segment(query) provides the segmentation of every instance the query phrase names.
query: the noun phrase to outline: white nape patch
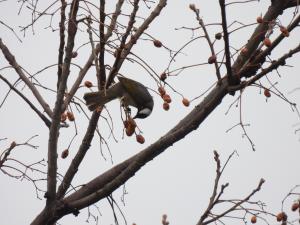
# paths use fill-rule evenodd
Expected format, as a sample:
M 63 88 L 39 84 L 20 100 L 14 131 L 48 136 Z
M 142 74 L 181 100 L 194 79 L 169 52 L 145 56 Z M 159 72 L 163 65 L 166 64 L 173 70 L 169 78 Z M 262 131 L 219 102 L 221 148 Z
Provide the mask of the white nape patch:
M 139 110 L 139 114 L 149 115 L 151 112 L 152 111 L 148 108 L 146 108 L 142 109 L 140 112 Z

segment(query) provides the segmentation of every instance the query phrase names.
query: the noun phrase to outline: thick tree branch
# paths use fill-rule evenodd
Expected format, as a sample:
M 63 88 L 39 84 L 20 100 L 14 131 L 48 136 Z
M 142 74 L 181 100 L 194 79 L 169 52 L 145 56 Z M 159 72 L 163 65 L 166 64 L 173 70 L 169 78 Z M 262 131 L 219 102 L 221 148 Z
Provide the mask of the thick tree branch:
M 235 62 L 232 66 L 232 72 L 234 73 L 238 72 L 253 54 L 256 53 L 256 50 L 259 45 L 263 40 L 265 37 L 265 35 L 268 30 L 268 22 L 275 20 L 283 11 L 288 1 L 289 0 L 284 0 L 280 1 L 277 1 L 269 7 L 267 11 L 263 17 L 263 21 L 267 21 L 258 25 L 248 40 L 248 43 L 244 46 L 246 47 L 248 51 L 246 53 L 240 54 L 237 58 Z
M 104 174 L 99 176 L 79 190 L 65 199 L 65 201 L 69 207 L 80 209 L 101 199 L 107 196 L 120 186 L 136 173 L 141 167 L 175 143 L 183 138 L 189 133 L 198 128 L 198 127 L 205 119 L 221 102 L 223 98 L 227 93 L 227 89 L 228 85 L 225 79 L 220 85 L 214 88 L 204 100 L 170 131 L 157 141 L 141 152 L 122 163 L 116 166 Z M 107 183 L 107 177 L 113 177 L 115 178 Z
M 72 52 L 74 47 L 74 41 L 77 30 L 76 18 L 78 10 L 79 4 L 79 0 L 73 0 L 71 5 L 69 14 L 68 31 L 68 36 L 66 48 L 65 53 L 65 57 L 64 62 L 62 68 L 62 73 L 54 109 L 53 114 L 52 123 L 50 128 L 48 144 L 48 160 L 47 183 L 47 193 L 46 191 L 47 205 L 48 206 L 55 201 L 56 189 L 57 179 L 56 181 L 57 167 L 57 144 L 59 133 L 60 124 L 60 120 L 62 112 L 63 100 L 66 88 L 67 81 L 70 71 L 70 65 L 72 56 Z
M 249 75 L 249 71 L 250 73 L 252 69 L 253 68 L 261 64 L 265 59 L 268 55 L 270 55 L 273 49 L 278 46 L 283 39 L 286 38 L 283 34 L 281 34 L 273 41 L 271 46 L 267 48 L 262 52 L 258 55 L 250 62 L 250 61 L 238 72 L 237 76 L 240 77 L 248 77 L 253 76 L 256 74 L 254 73 Z M 289 32 L 291 31 L 299 25 L 300 21 L 300 16 L 297 16 L 293 22 L 287 27 L 287 29 Z
M 239 85 L 229 87 L 229 91 L 234 91 L 243 89 L 253 84 L 267 74 L 280 67 L 281 66 L 285 65 L 287 59 L 291 57 L 295 54 L 299 52 L 300 52 L 300 42 L 296 47 L 288 52 L 278 59 L 273 61 L 272 63 L 269 67 L 262 69 L 262 71 L 248 80 L 243 82 Z

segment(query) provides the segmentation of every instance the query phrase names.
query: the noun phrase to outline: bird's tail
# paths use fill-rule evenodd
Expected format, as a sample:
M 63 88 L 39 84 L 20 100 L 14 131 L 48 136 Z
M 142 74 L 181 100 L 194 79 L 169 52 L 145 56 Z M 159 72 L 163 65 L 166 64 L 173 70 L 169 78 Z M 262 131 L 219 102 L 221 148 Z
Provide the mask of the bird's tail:
M 86 102 L 86 104 L 89 109 L 89 110 L 94 111 L 98 106 L 102 106 L 109 102 L 118 97 L 118 92 L 115 90 L 119 84 L 117 84 L 113 86 L 109 89 L 105 91 L 107 92 L 101 91 L 85 93 L 83 97 Z

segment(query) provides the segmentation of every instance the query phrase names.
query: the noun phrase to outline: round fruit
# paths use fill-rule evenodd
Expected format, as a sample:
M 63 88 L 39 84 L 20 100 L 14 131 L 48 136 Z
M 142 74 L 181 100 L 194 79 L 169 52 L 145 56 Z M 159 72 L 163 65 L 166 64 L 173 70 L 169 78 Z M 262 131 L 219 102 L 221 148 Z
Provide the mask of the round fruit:
M 213 55 L 208 58 L 208 63 L 211 64 L 215 63 L 217 58 L 215 57 L 217 56 Z
M 282 26 L 280 26 L 280 30 L 285 37 L 289 37 L 289 32 L 286 27 Z
M 251 218 L 251 223 L 255 224 L 257 222 L 257 218 L 254 214 Z
M 216 39 L 219 40 L 222 38 L 222 33 L 216 33 L 215 36 Z
M 69 150 L 67 149 L 65 149 L 61 154 L 61 158 L 65 159 L 66 158 L 67 158 L 69 154 Z
M 164 102 L 168 103 L 172 103 L 170 102 L 172 101 L 170 96 L 168 94 L 164 94 L 162 97 L 164 101 Z
M 159 92 L 161 96 L 164 96 L 166 93 L 165 89 L 163 88 L 165 87 L 160 86 L 158 89 Z
M 67 118 L 67 114 L 66 113 L 62 113 L 61 116 L 61 122 L 65 122 Z
M 138 135 L 136 135 L 136 139 L 138 143 L 143 144 L 145 142 L 145 138 L 140 134 Z
M 257 23 L 263 23 L 263 18 L 260 16 L 256 18 Z
M 124 126 L 126 129 L 129 125 L 129 124 L 128 120 L 124 120 L 126 121 L 123 121 Z
M 162 45 L 161 41 L 160 41 L 156 39 L 157 40 L 153 40 L 153 42 L 154 46 L 159 48 L 163 46 Z
M 167 75 L 164 71 L 160 76 L 160 80 L 163 81 L 165 81 L 167 77 Z
M 75 51 L 76 52 L 72 52 L 71 56 L 72 58 L 76 58 L 78 55 L 79 54 Z
M 278 222 L 285 221 L 287 220 L 287 215 L 283 212 L 281 212 L 277 214 L 276 218 Z
M 195 4 L 189 4 L 189 8 L 194 11 L 196 10 L 196 8 Z
M 70 121 L 74 121 L 75 119 L 74 114 L 72 112 L 68 111 L 67 113 L 67 117 L 69 120 Z
M 84 86 L 89 88 L 93 86 L 92 82 L 87 80 L 87 81 L 84 82 Z
M 184 98 L 182 100 L 183 105 L 187 107 L 190 105 L 190 101 L 188 99 Z
M 166 111 L 168 111 L 170 107 L 169 103 L 165 102 L 163 104 L 163 109 Z
M 271 98 L 271 94 L 269 90 L 269 89 L 264 89 L 264 93 L 265 97 L 269 98 L 270 96 Z
M 294 202 L 291 208 L 292 211 L 297 211 L 295 210 L 299 209 L 299 202 L 295 202 L 295 204 Z
M 265 38 L 263 42 L 266 47 L 270 47 L 272 44 L 271 40 L 269 38 Z
M 133 135 L 135 131 L 135 127 L 129 125 L 126 129 L 125 131 L 127 136 L 132 136 Z
M 129 117 L 128 119 L 128 123 L 130 127 L 131 126 L 135 128 L 136 128 L 137 124 L 136 126 L 136 123 L 133 118 Z

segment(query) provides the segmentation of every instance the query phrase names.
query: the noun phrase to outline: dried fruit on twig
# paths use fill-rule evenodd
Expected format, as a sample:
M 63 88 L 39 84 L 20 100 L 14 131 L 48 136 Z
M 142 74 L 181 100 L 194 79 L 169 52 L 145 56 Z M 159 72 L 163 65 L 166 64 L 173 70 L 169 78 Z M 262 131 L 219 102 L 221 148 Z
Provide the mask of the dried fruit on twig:
M 162 42 L 156 39 L 157 40 L 153 40 L 153 42 L 154 46 L 159 48 L 162 47 Z
M 256 18 L 257 23 L 263 23 L 263 18 L 260 16 Z
M 163 81 L 165 81 L 167 77 L 167 75 L 164 71 L 160 76 L 160 80 Z
M 189 8 L 194 11 L 196 11 L 196 7 L 195 4 L 189 4 Z
M 159 92 L 161 96 L 164 96 L 166 93 L 165 89 L 163 88 L 165 87 L 160 86 L 158 89 Z
M 143 144 L 145 142 L 145 138 L 140 134 L 138 134 L 137 136 L 136 134 L 136 139 L 138 143 Z
M 183 105 L 187 107 L 190 105 L 190 101 L 188 99 L 184 98 L 182 100 Z
M 282 26 L 280 26 L 280 30 L 282 34 L 286 37 L 289 37 L 289 32 L 286 27 Z
M 213 55 L 208 58 L 208 63 L 211 64 L 215 63 L 217 58 L 216 59 L 216 55 Z
M 295 210 L 299 209 L 299 202 L 295 202 L 294 204 L 293 202 L 291 209 L 293 211 L 297 211 Z
M 124 120 L 126 121 L 123 121 L 124 126 L 126 129 L 129 125 L 129 124 L 128 120 Z
M 254 214 L 251 218 L 251 223 L 255 224 L 257 222 L 257 218 Z
M 165 214 L 163 214 L 162 219 L 162 224 L 165 225 L 169 225 L 169 222 L 167 220 L 167 215 Z
M 131 126 L 135 128 L 136 128 L 137 124 L 136 126 L 136 123 L 133 118 L 129 117 L 128 120 L 129 126 Z
M 136 129 L 132 126 L 128 126 L 125 130 L 127 136 L 132 136 L 134 134 L 135 130 Z
M 168 111 L 170 107 L 169 103 L 165 102 L 163 104 L 163 109 L 166 111 Z
M 271 40 L 269 38 L 265 38 L 263 42 L 266 47 L 270 47 L 272 44 Z
M 92 87 L 93 86 L 92 82 L 87 80 L 87 81 L 84 82 L 84 86 L 88 88 Z
M 64 122 L 65 122 L 67 118 L 67 114 L 66 113 L 62 113 L 61 116 L 61 120 L 59 121 Z
M 216 39 L 219 40 L 222 38 L 222 33 L 218 32 L 220 33 L 216 33 L 215 36 Z
M 61 158 L 63 159 L 67 158 L 69 154 L 69 150 L 67 149 L 65 149 L 61 154 Z
M 68 111 L 67 112 L 67 117 L 69 120 L 70 121 L 74 121 L 75 119 L 74 114 L 72 112 Z
M 276 218 L 278 222 L 285 221 L 287 220 L 287 215 L 283 212 L 281 212 L 277 214 Z
M 269 98 L 270 96 L 271 98 L 271 94 L 269 90 L 269 89 L 264 89 L 264 93 L 265 97 Z
M 172 99 L 171 99 L 170 95 L 166 94 L 165 93 L 162 97 L 164 101 L 164 102 L 169 103 L 171 103 Z
M 76 58 L 78 55 L 79 54 L 75 51 L 76 52 L 72 52 L 71 56 L 72 58 Z
M 132 136 L 134 134 L 136 126 L 137 126 L 135 121 L 130 117 L 129 116 L 128 120 L 124 121 L 124 126 L 126 129 L 125 131 L 127 136 Z

